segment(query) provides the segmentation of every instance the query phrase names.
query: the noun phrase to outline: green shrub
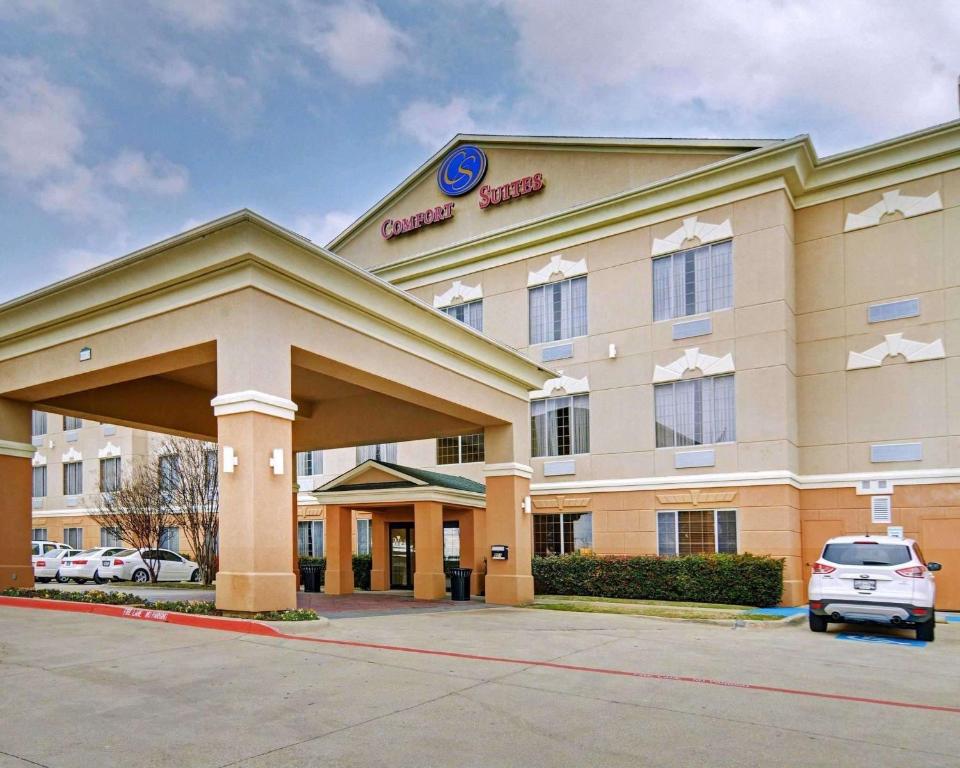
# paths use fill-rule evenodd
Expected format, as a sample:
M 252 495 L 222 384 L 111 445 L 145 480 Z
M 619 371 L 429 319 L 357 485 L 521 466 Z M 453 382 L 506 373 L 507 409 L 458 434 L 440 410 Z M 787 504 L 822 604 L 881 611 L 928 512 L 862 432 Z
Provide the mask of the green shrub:
M 776 558 L 746 554 L 693 555 L 670 558 L 651 556 L 617 557 L 573 554 L 564 556 L 534 557 L 533 562 L 535 589 L 538 594 L 572 595 L 761 606 L 771 606 L 779 603 L 782 595 L 783 560 Z
M 320 616 L 312 609 L 292 609 L 281 611 L 272 611 L 255 614 L 253 618 L 257 620 L 270 621 L 303 621 L 318 620 Z
M 352 567 L 354 575 L 354 582 L 355 588 L 362 590 L 369 591 L 371 587 L 371 579 L 372 559 L 372 555 L 354 555 L 352 559 Z M 321 570 L 320 575 L 320 585 L 324 585 L 326 561 L 325 558 L 313 557 L 299 557 L 299 566 L 310 565 L 315 565 L 320 566 Z
M 144 598 L 130 593 L 118 592 L 110 592 L 94 589 L 86 591 L 76 592 L 52 589 L 6 588 L 2 594 L 6 596 L 36 598 L 88 603 L 116 605 L 141 605 L 145 603 Z
M 206 615 L 221 615 L 221 611 L 217 610 L 213 601 L 188 601 L 181 600 L 177 601 L 165 601 L 147 602 L 146 605 L 151 609 L 189 614 Z

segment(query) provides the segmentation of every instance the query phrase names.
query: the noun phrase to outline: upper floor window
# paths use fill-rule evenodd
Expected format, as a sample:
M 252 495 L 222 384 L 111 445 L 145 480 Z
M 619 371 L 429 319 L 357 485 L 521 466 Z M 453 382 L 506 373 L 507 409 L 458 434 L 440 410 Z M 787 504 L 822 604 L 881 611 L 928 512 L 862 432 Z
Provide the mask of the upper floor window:
M 437 439 L 437 465 L 480 462 L 485 460 L 484 443 L 484 433 L 479 433 Z
M 731 442 L 735 440 L 735 395 L 733 374 L 693 379 L 655 385 L 656 447 L 672 447 Z
M 657 321 L 697 314 L 732 307 L 733 297 L 732 241 L 711 244 L 653 259 L 653 288 L 654 320 Z
M 32 467 L 32 496 L 35 498 L 41 498 L 47 496 L 47 467 L 46 465 Z
M 357 447 L 357 464 L 370 460 L 392 463 L 396 463 L 397 455 L 397 447 L 395 443 L 384 443 Z
M 482 333 L 483 327 L 483 306 L 482 299 L 480 299 L 442 308 L 441 311 Z
M 63 489 L 64 495 L 70 496 L 75 495 L 79 495 L 83 493 L 82 470 L 82 461 L 63 463 Z
M 547 457 L 589 453 L 589 395 L 585 395 L 565 396 L 531 401 L 531 449 L 533 457 Z
M 587 335 L 587 279 L 584 275 L 535 287 L 529 288 L 530 344 L 550 342 Z
M 117 491 L 120 487 L 121 471 L 121 457 L 112 457 L 100 459 L 100 488 L 101 492 L 108 493 Z
M 47 416 L 46 412 L 34 411 L 32 413 L 32 436 L 39 436 L 47 433 Z
M 322 474 L 323 470 L 322 453 L 321 449 L 311 451 L 297 452 L 297 476 L 309 476 Z
M 160 455 L 158 463 L 160 487 L 160 491 L 165 494 L 169 494 L 173 492 L 180 480 L 180 473 L 179 458 L 176 454 Z
M 685 511 L 657 511 L 658 539 L 658 555 L 665 556 L 723 553 L 734 553 L 738 552 L 737 515 L 735 510 L 689 510 Z
M 64 430 L 74 430 L 82 428 L 82 418 L 69 416 L 64 416 L 63 421 L 63 426 Z

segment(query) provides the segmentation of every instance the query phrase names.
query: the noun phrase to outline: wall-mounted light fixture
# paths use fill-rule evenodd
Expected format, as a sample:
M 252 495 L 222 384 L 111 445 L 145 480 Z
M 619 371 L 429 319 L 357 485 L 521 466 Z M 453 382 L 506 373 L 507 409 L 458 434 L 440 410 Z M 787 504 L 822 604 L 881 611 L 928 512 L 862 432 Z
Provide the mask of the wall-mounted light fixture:
M 531 497 L 528 495 L 523 498 L 522 503 L 522 512 L 525 514 L 532 514 L 532 502 Z
M 234 448 L 227 446 L 223 446 L 223 471 L 226 473 L 234 473 L 234 469 L 238 465 L 239 461 L 238 457 L 235 454 Z
M 276 475 L 284 475 L 284 454 L 283 449 L 277 448 L 273 449 L 271 458 L 269 460 L 269 464 L 273 469 L 273 473 Z
M 89 361 L 92 357 L 92 349 L 89 347 L 83 347 L 80 351 L 79 356 L 79 360 L 82 362 Z
M 608 349 L 608 357 L 612 359 L 617 357 L 617 348 L 615 344 L 611 343 Z

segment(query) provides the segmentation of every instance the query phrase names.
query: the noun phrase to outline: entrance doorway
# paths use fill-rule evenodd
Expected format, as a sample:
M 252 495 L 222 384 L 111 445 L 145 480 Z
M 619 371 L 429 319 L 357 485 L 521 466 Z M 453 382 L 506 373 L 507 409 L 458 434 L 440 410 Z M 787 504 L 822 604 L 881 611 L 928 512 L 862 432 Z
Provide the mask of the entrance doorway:
M 415 546 L 414 525 L 410 523 L 391 523 L 389 527 L 390 539 L 390 589 L 413 589 L 413 576 L 415 572 Z

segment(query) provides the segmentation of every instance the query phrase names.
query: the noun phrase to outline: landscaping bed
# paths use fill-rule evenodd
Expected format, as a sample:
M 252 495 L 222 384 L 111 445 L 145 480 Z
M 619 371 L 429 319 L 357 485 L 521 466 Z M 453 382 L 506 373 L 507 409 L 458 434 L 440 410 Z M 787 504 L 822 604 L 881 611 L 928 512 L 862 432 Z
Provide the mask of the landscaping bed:
M 619 599 L 583 596 L 551 595 L 538 595 L 533 607 L 538 609 L 577 612 L 614 614 L 656 618 L 679 619 L 713 622 L 719 621 L 770 622 L 784 621 L 787 617 L 783 615 L 758 613 L 753 612 L 750 606 L 706 603 Z

